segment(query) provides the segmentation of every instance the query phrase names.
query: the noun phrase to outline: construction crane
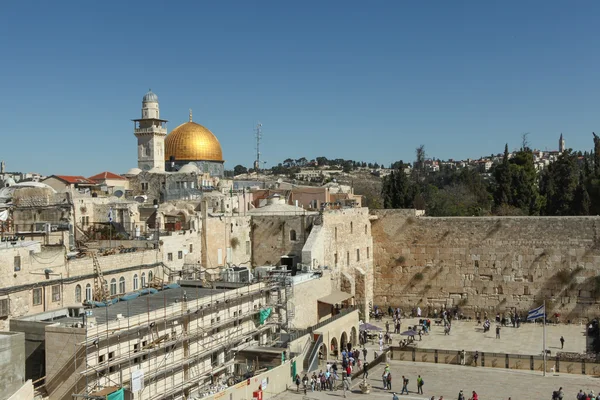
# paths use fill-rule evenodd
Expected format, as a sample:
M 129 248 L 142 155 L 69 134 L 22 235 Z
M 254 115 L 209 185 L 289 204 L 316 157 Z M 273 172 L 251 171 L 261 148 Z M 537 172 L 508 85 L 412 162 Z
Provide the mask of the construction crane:
M 92 253 L 93 264 L 94 270 L 94 290 L 93 297 L 95 301 L 100 302 L 108 302 L 110 295 L 109 297 L 108 283 L 104 280 L 102 272 L 96 253 Z

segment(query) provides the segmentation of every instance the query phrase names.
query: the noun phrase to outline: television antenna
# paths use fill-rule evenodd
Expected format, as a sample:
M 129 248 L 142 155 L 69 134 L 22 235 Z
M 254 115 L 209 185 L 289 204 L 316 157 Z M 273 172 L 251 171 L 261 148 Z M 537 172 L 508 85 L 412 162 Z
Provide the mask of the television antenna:
M 257 174 L 257 176 L 260 168 L 260 154 L 261 156 L 260 149 L 260 142 L 262 138 L 262 123 L 259 122 L 256 127 L 254 131 L 256 142 L 256 158 L 254 167 Z

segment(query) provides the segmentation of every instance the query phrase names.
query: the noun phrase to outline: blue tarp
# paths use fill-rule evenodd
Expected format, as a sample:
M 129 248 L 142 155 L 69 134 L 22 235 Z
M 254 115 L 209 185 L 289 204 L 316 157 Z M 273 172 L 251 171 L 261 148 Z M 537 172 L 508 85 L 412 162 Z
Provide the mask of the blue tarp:
M 105 398 L 108 400 L 124 400 L 125 398 L 124 393 L 125 393 L 123 388 L 120 389 L 110 394 Z
M 140 293 L 138 292 L 134 292 L 132 293 L 128 293 L 120 297 L 119 298 L 120 301 L 127 301 L 132 300 L 140 296 Z

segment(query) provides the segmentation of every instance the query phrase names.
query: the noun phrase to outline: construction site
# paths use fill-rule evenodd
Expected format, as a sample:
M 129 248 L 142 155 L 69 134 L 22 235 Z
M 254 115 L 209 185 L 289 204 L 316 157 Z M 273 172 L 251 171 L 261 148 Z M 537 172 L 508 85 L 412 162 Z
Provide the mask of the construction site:
M 263 269 L 253 283 L 247 280 L 247 269 L 222 274 L 224 279 L 214 281 L 182 279 L 175 283 L 163 283 L 156 278 L 140 291 L 117 297 L 111 296 L 95 255 L 94 299 L 84 305 L 45 312 L 11 320 L 11 331 L 24 332 L 28 356 L 26 364 L 40 363 L 39 354 L 43 346 L 45 364 L 43 385 L 38 387 L 38 394 L 49 399 L 191 399 L 215 396 L 289 362 L 300 371 L 304 368 L 296 365 L 299 355 L 307 363 L 318 363 L 317 353 L 327 351 L 322 338 L 318 341 L 304 329 L 293 326 L 297 311 L 304 314 L 312 313 L 321 321 L 319 325 L 322 330 L 327 320 L 347 314 L 354 310 L 350 296 L 335 297 L 339 304 L 329 304 L 316 301 L 312 306 L 302 300 L 302 307 L 295 310 L 294 290 L 306 291 L 319 286 L 325 289 L 318 294 L 332 293 L 328 271 L 301 272 L 272 267 Z M 27 364 L 26 370 L 32 371 L 36 367 Z M 353 311 L 354 319 L 358 322 L 358 313 Z M 340 340 L 349 340 L 347 332 Z M 289 370 L 284 381 L 289 384 Z

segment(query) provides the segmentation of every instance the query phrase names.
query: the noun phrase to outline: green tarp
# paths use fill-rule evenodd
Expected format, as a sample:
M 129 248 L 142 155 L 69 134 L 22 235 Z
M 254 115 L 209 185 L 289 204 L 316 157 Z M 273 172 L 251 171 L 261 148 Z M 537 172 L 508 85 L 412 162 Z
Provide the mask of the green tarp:
M 112 393 L 107 396 L 107 400 L 124 400 L 125 398 L 124 393 L 124 389 L 122 388 Z
M 294 380 L 297 373 L 296 366 L 296 361 L 292 361 L 291 366 L 291 376 L 293 380 Z
M 261 309 L 259 316 L 259 323 L 262 325 L 270 315 L 272 311 L 272 309 L 271 308 L 267 308 L 262 310 Z

